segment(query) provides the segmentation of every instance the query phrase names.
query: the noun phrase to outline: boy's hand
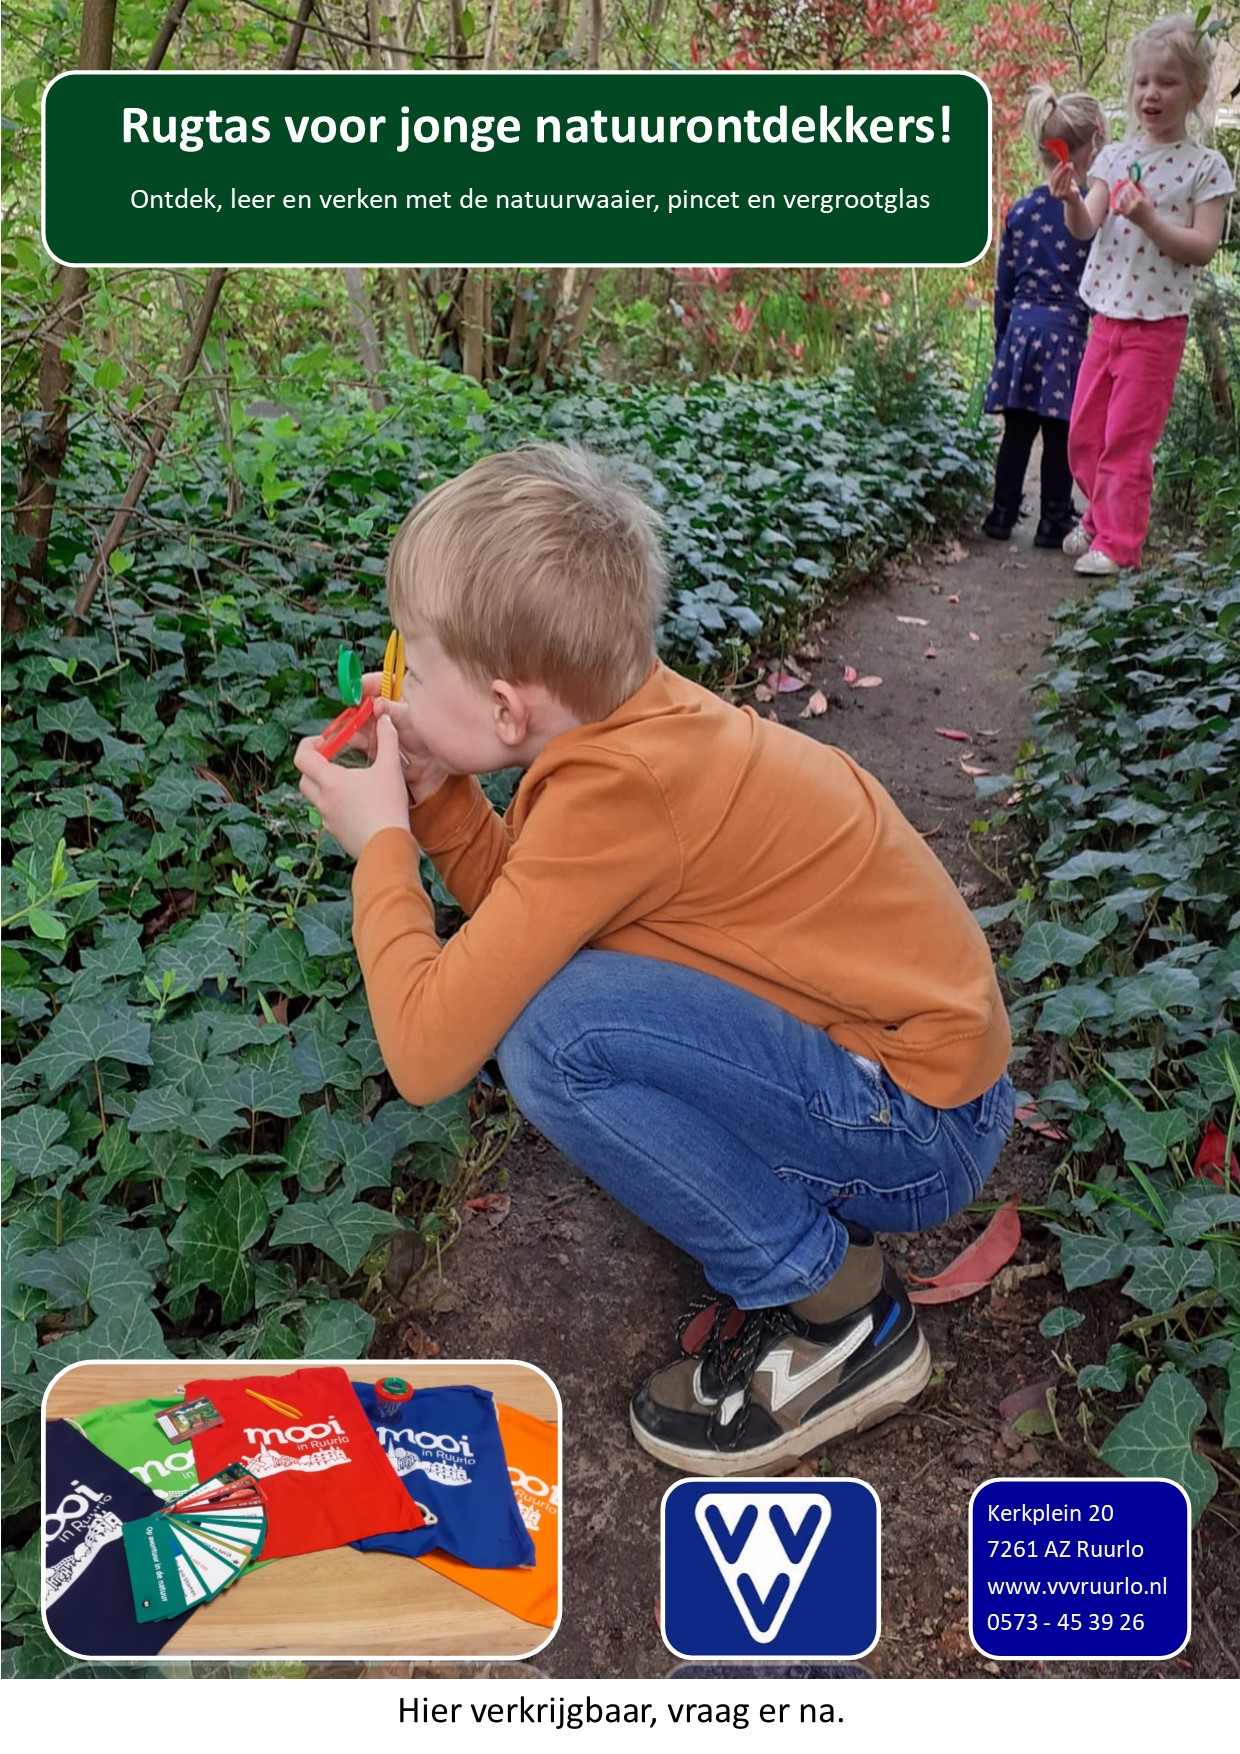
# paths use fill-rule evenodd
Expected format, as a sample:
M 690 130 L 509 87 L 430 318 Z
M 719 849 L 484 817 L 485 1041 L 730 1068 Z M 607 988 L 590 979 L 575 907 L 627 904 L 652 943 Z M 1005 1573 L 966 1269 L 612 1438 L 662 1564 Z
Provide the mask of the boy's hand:
M 396 729 L 386 716 L 373 725 L 375 756 L 368 769 L 338 767 L 320 753 L 318 736 L 305 737 L 298 746 L 294 763 L 301 774 L 300 791 L 318 811 L 325 827 L 355 861 L 369 840 L 387 827 L 398 827 L 409 833 L 409 799 Z
M 417 804 L 431 795 L 448 776 L 448 771 L 433 758 L 417 734 L 408 702 L 401 700 L 386 700 L 381 696 L 382 672 L 371 672 L 363 676 L 363 695 L 374 699 L 374 716 L 350 742 L 349 746 L 360 748 L 373 762 L 377 724 L 385 716 L 397 729 L 405 782 L 412 801 Z

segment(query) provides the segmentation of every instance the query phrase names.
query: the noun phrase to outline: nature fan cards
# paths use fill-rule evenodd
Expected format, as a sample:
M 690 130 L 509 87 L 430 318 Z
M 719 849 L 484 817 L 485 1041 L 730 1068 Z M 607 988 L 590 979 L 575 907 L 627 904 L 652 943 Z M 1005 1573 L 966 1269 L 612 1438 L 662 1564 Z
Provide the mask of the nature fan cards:
M 167 1502 L 159 1514 L 123 1525 L 123 1537 L 137 1619 L 142 1622 L 166 1619 L 209 1601 L 230 1585 L 261 1552 L 267 1525 L 264 1497 L 256 1479 L 240 1464 L 232 1464 L 210 1479 Z

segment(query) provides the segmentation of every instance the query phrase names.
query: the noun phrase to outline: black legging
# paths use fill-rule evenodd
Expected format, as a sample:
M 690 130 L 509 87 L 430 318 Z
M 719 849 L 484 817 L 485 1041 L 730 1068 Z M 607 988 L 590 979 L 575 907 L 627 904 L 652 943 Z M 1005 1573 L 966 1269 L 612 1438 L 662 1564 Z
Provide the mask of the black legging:
M 1004 430 L 996 464 L 995 503 L 1018 512 L 1032 446 L 1040 428 L 1042 434 L 1041 493 L 1043 507 L 1071 505 L 1073 483 L 1068 461 L 1069 420 L 1040 415 L 1032 410 L 1008 409 L 1003 412 Z

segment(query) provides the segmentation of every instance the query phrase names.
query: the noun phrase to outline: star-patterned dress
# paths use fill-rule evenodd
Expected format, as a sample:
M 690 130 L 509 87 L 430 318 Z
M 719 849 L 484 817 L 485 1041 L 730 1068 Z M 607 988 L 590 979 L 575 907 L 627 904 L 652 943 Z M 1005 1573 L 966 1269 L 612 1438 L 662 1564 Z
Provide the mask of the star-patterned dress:
M 1070 415 L 1075 385 L 1088 334 L 1089 312 L 1078 291 L 1091 246 L 1074 238 L 1067 229 L 1062 206 L 1043 185 L 1012 204 L 1005 224 L 996 274 L 995 301 L 996 357 L 983 404 L 987 412 L 1021 409 L 1066 421 Z
M 1155 321 L 1189 314 L 1201 267 L 1175 261 L 1160 250 L 1135 224 L 1108 210 L 1094 239 L 1081 291 L 1092 311 L 1121 320 Z M 1104 181 L 1113 189 L 1134 163 L 1140 164 L 1140 187 L 1152 201 L 1163 223 L 1183 227 L 1192 225 L 1196 205 L 1234 193 L 1235 182 L 1223 156 L 1190 138 L 1164 146 L 1135 140 L 1104 147 L 1091 166 L 1090 178 Z

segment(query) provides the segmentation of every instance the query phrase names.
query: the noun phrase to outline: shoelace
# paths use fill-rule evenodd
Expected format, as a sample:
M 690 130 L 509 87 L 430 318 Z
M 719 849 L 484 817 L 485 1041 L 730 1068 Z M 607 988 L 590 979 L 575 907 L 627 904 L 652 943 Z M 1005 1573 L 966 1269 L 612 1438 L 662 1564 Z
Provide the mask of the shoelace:
M 708 1298 L 695 1301 L 679 1325 L 678 1336 L 685 1355 L 700 1357 L 703 1377 L 711 1377 L 720 1388 L 720 1396 L 708 1427 L 713 1440 L 725 1439 L 731 1448 L 743 1438 L 750 1412 L 753 1370 L 766 1339 L 790 1332 L 804 1334 L 808 1326 L 785 1305 L 741 1311 L 730 1298 Z M 720 1420 L 721 1409 L 730 1392 L 740 1389 L 744 1397 L 739 1412 L 725 1427 Z M 708 1329 L 704 1321 L 707 1312 L 713 1312 Z

